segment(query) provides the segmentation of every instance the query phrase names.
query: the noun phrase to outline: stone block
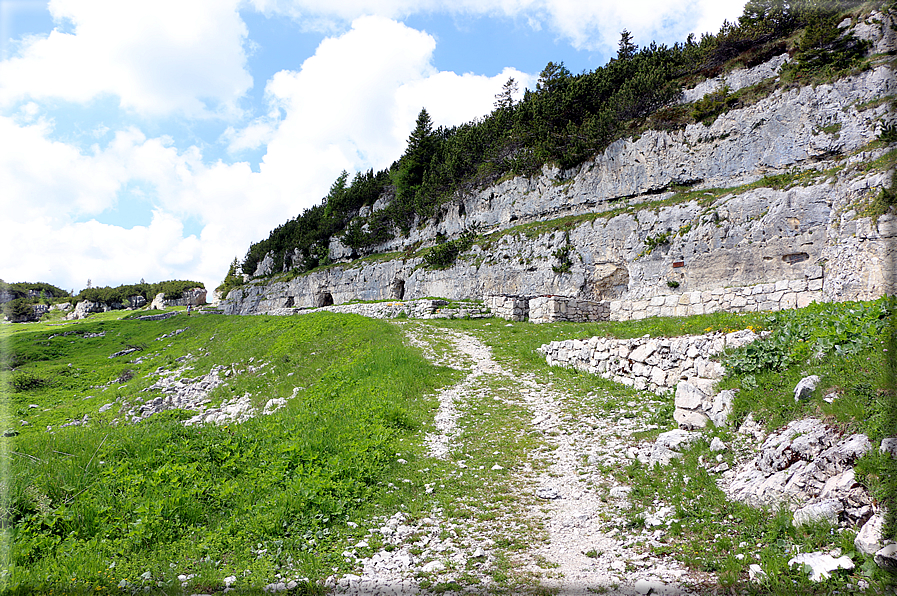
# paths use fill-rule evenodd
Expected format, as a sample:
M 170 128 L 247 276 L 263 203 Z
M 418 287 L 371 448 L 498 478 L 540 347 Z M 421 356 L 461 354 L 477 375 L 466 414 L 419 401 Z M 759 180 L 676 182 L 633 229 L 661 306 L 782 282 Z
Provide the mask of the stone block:
M 690 292 L 689 303 L 693 305 L 702 303 L 702 293 L 698 291 Z
M 796 307 L 797 301 L 797 293 L 790 292 L 783 295 L 780 304 L 780 309 L 792 309 Z
M 781 280 L 776 282 L 775 283 L 775 291 L 787 291 L 789 288 L 789 282 L 786 280 Z
M 789 290 L 793 292 L 801 292 L 807 290 L 807 280 L 803 279 L 797 280 L 791 280 L 789 283 Z
M 669 307 L 673 307 L 679 304 L 679 297 L 676 295 L 666 295 L 664 305 Z
M 731 302 L 731 308 L 744 308 L 747 304 L 747 300 L 743 297 L 740 296 L 732 298 L 734 299 Z
M 881 513 L 877 513 L 870 518 L 863 526 L 857 535 L 854 542 L 855 546 L 859 552 L 868 555 L 873 555 L 883 547 L 883 535 L 884 517 Z
M 665 296 L 660 295 L 658 296 L 654 296 L 650 301 L 650 306 L 656 306 L 658 307 L 663 305 L 665 301 Z
M 678 301 L 678 305 L 686 305 L 690 304 L 690 295 L 687 293 L 680 295 Z
M 681 305 L 676 307 L 676 315 L 674 316 L 687 316 L 688 314 L 688 309 L 689 309 L 688 305 Z
M 676 409 L 674 412 L 674 419 L 681 429 L 689 430 L 703 428 L 707 427 L 708 418 L 704 415 L 698 412 L 686 410 Z
M 810 291 L 821 291 L 823 288 L 823 278 L 812 279 L 808 280 L 807 287 L 806 289 Z

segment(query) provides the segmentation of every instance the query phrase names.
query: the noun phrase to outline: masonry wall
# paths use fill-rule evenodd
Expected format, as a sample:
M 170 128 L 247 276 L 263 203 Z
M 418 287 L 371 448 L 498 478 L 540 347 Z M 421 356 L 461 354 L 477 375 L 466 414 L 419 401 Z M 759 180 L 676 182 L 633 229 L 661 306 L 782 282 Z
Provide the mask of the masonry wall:
M 529 321 L 533 323 L 545 323 L 562 321 L 573 322 L 593 322 L 608 320 L 610 312 L 608 303 L 597 302 L 559 296 L 540 296 L 529 299 Z
M 686 336 L 670 338 L 656 338 L 612 339 L 600 337 L 578 340 L 564 340 L 543 345 L 539 349 L 550 366 L 573 367 L 639 389 L 648 389 L 660 393 L 676 389 L 680 382 L 698 378 L 715 380 L 723 377 L 724 371 L 722 365 L 710 359 L 727 348 L 735 348 L 755 340 L 758 336 L 750 330 L 743 330 L 727 334 L 718 333 L 696 336 Z

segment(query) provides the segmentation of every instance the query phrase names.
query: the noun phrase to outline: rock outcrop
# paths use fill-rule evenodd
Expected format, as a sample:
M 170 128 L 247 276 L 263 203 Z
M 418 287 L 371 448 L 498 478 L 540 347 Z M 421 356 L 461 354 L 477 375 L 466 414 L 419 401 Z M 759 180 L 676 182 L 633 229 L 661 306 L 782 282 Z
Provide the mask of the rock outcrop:
M 861 525 L 873 515 L 873 499 L 856 480 L 852 464 L 872 448 L 869 440 L 863 433 L 844 436 L 821 420 L 811 418 L 791 422 L 785 428 L 768 436 L 755 457 L 738 468 L 723 484 L 723 489 L 731 498 L 756 506 L 787 506 L 793 511 L 794 525 L 823 521 L 836 525 Z
M 893 241 L 897 233 L 897 219 L 887 214 L 877 218 L 865 215 L 874 198 L 892 181 L 885 156 L 889 148 L 873 143 L 889 113 L 886 98 L 896 92 L 897 85 L 891 65 L 884 61 L 869 70 L 828 84 L 779 90 L 748 107 L 722 114 L 709 127 L 699 123 L 675 131 L 647 131 L 639 137 L 619 140 L 589 161 L 568 172 L 545 166 L 540 176 L 514 178 L 454 199 L 437 221 L 421 222 L 406 235 L 369 249 L 374 254 L 431 245 L 438 235 L 450 239 L 475 226 L 481 233 L 473 247 L 446 270 L 427 270 L 420 255 L 410 251 L 391 259 L 348 262 L 286 280 L 262 277 L 232 291 L 221 304 L 228 314 L 266 313 L 281 308 L 316 306 L 317 297 L 327 292 L 335 305 L 354 300 L 393 300 L 398 286 L 405 299 L 440 296 L 452 299 L 479 299 L 485 295 L 556 296 L 607 303 L 611 319 L 733 310 L 776 310 L 822 301 L 875 298 L 895 288 L 889 264 L 897 258 Z M 728 74 L 724 82 L 753 84 L 759 76 L 774 77 L 785 58 L 781 56 L 757 68 Z M 862 23 L 864 34 L 880 46 L 893 49 L 888 17 L 883 24 Z M 334 262 L 350 258 L 353 253 L 333 239 L 330 257 Z M 273 259 L 264 259 L 255 274 L 273 274 Z M 685 94 L 686 100 L 701 92 L 702 86 Z

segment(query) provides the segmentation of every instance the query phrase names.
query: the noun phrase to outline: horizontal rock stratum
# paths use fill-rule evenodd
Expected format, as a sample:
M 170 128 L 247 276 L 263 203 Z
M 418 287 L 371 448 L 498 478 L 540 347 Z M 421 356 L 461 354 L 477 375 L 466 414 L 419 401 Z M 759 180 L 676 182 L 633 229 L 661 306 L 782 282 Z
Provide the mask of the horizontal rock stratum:
M 455 299 L 479 299 L 487 295 L 554 295 L 609 303 L 611 318 L 623 319 L 666 314 L 680 315 L 719 310 L 774 310 L 806 305 L 810 302 L 875 298 L 893 291 L 895 217 L 870 215 L 870 204 L 892 182 L 893 148 L 877 140 L 883 125 L 890 120 L 888 97 L 897 92 L 897 82 L 890 61 L 883 59 L 869 70 L 823 85 L 778 90 L 748 107 L 721 114 L 709 127 L 699 123 L 675 131 L 647 131 L 639 137 L 622 139 L 580 166 L 567 172 L 546 166 L 539 176 L 514 178 L 454 199 L 437 219 L 413 226 L 409 234 L 373 248 L 369 257 L 346 263 L 350 251 L 333 238 L 329 254 L 335 265 L 279 281 L 261 266 L 260 277 L 232 291 L 221 304 L 228 314 L 253 314 L 355 300 L 413 299 L 434 296 Z M 437 237 L 451 239 L 470 229 L 479 230 L 472 247 L 449 268 L 427 269 L 417 248 L 434 244 Z M 736 71 L 725 79 L 752 85 L 757 77 L 774 74 L 785 60 L 782 56 L 748 71 Z M 879 53 L 895 49 L 887 16 L 881 25 L 864 32 Z

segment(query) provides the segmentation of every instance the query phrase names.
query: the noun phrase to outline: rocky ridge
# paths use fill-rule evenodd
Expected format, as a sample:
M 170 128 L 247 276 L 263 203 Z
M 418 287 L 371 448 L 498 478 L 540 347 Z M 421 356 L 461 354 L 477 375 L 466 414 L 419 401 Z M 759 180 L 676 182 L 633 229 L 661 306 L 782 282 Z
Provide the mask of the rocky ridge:
M 817 300 L 871 299 L 893 287 L 889 266 L 893 259 L 894 218 L 886 215 L 875 220 L 862 214 L 865 207 L 890 181 L 890 172 L 867 166 L 887 153 L 888 147 L 870 145 L 889 116 L 886 100 L 897 87 L 890 60 L 881 57 L 871 69 L 827 84 L 777 91 L 748 107 L 723 114 L 708 126 L 698 123 L 677 131 L 647 131 L 639 137 L 619 140 L 588 162 L 568 172 L 546 167 L 539 177 L 511 179 L 456 199 L 438 221 L 413 228 L 409 235 L 371 249 L 378 254 L 431 244 L 438 234 L 450 239 L 473 227 L 483 235 L 451 268 L 427 270 L 420 256 L 398 256 L 341 264 L 284 281 L 263 278 L 232 291 L 222 304 L 228 314 L 253 314 L 290 306 L 315 306 L 315 296 L 328 291 L 335 303 L 394 298 L 393 289 L 400 282 L 406 298 L 437 296 L 456 299 L 505 294 L 534 296 L 552 294 L 588 300 L 633 302 L 682 293 L 787 282 L 821 281 Z M 897 49 L 892 29 L 894 15 L 877 13 L 850 28 L 874 42 L 874 52 L 885 53 Z M 727 74 L 726 83 L 754 84 L 759 76 L 774 76 L 785 57 L 778 57 L 762 66 Z M 350 258 L 350 251 L 333 241 L 330 256 L 336 262 Z M 559 269 L 552 254 L 567 250 L 569 270 Z M 565 225 L 546 223 L 567 216 L 576 216 Z M 759 183 L 764 176 L 792 182 Z M 692 194 L 679 195 L 685 186 Z

